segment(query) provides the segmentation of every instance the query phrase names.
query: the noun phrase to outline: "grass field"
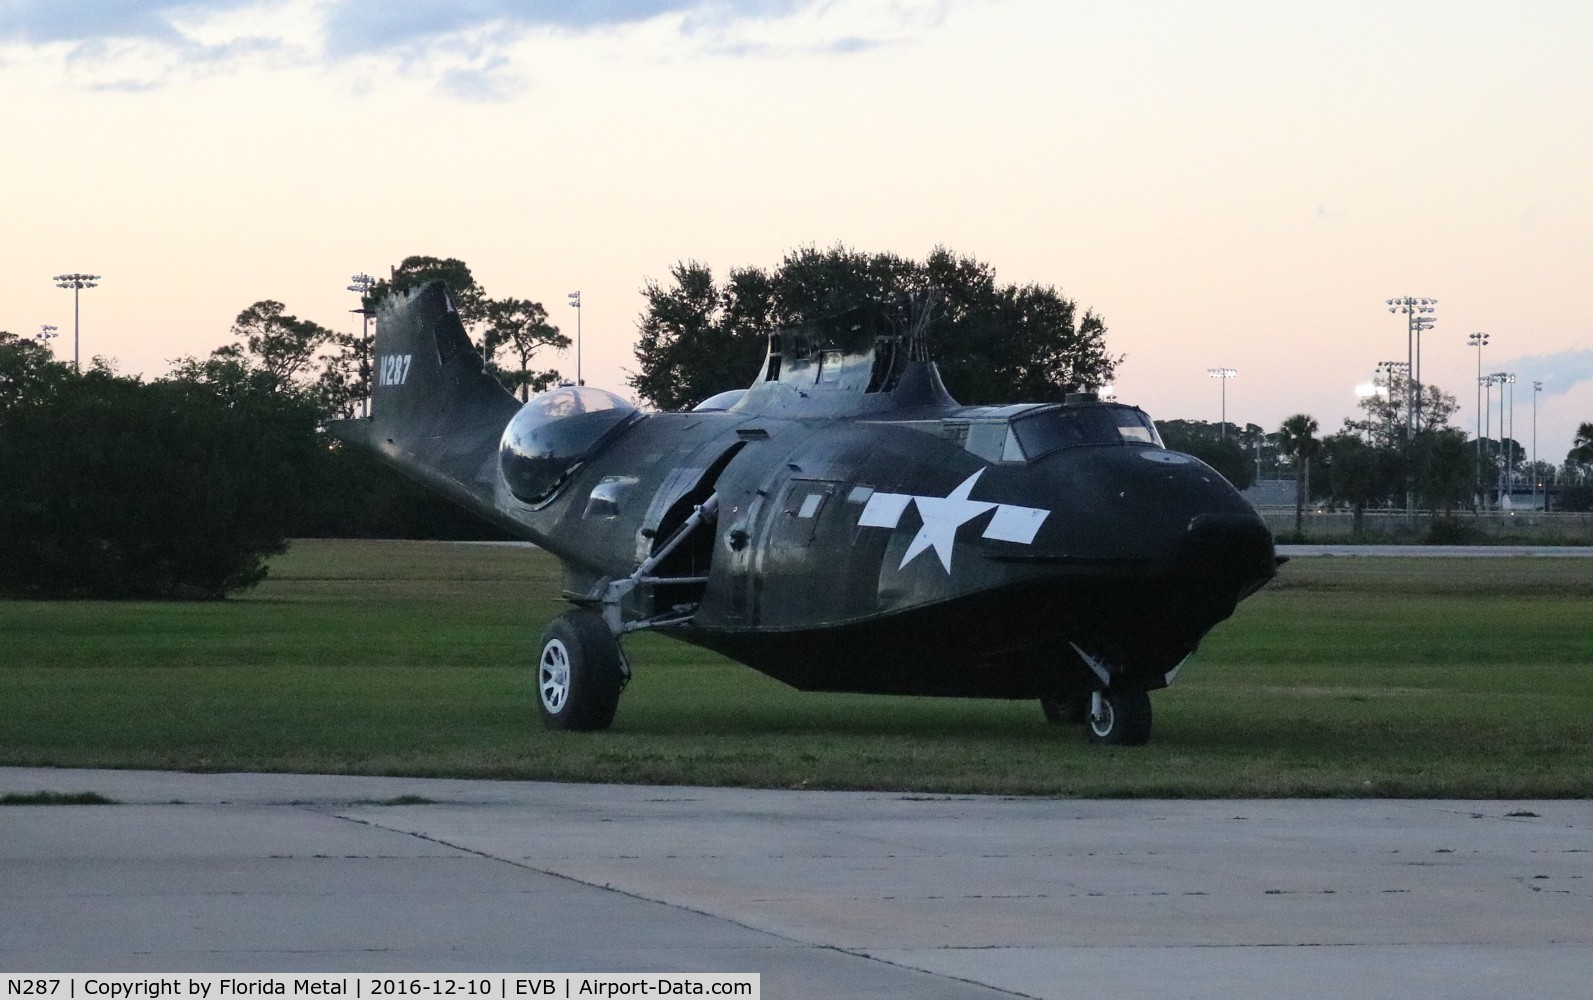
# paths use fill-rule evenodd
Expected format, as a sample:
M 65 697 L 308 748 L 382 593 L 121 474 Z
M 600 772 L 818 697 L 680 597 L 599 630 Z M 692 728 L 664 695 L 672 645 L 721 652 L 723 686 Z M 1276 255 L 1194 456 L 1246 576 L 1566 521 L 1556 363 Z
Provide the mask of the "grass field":
M 541 625 L 559 609 L 557 568 L 547 556 L 525 549 L 440 543 L 304 541 L 275 562 L 269 581 L 241 598 L 210 604 L 0 602 L 0 764 L 314 772 L 1092 796 L 1254 796 L 1587 797 L 1593 789 L 1593 561 L 1566 559 L 1298 559 L 1209 638 L 1173 688 L 1155 695 L 1156 730 L 1150 746 L 1130 749 L 1089 748 L 1078 729 L 1045 726 L 1036 704 L 804 694 L 692 647 L 644 634 L 627 641 L 637 672 L 612 730 L 598 735 L 544 732 L 536 718 L 531 670 Z

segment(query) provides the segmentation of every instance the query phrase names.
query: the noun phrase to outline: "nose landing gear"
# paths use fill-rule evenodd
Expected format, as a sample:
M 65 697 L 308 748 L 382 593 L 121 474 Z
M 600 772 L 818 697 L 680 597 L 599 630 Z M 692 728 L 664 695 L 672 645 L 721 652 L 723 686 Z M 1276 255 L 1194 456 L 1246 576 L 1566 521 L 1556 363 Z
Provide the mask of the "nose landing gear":
M 1088 717 L 1089 743 L 1100 745 L 1140 746 L 1148 741 L 1152 726 L 1152 710 L 1149 693 L 1142 688 L 1122 687 L 1095 691 L 1092 695 Z
M 1088 696 L 1078 693 L 1043 696 L 1040 700 L 1042 710 L 1048 722 L 1055 724 L 1085 724 L 1090 744 L 1136 746 L 1148 742 L 1152 726 L 1152 713 L 1148 689 L 1075 643 L 1069 643 L 1079 660 L 1094 675 L 1095 687 Z M 1176 668 L 1164 678 L 1170 682 Z

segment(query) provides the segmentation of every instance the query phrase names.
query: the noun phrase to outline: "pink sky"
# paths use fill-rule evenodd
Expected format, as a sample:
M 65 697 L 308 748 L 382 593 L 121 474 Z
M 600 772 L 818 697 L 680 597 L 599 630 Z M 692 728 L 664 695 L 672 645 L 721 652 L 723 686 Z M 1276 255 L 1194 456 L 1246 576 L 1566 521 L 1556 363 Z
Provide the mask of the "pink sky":
M 1003 281 L 1049 283 L 1107 320 L 1110 350 L 1125 354 L 1118 395 L 1162 418 L 1218 419 L 1219 388 L 1205 370 L 1229 366 L 1228 418 L 1269 428 L 1302 410 L 1336 430 L 1378 361 L 1405 358 L 1405 324 L 1382 304 L 1393 295 L 1437 297 L 1437 328 L 1424 338 L 1424 376 L 1459 397 L 1458 427 L 1474 427 L 1475 330 L 1491 334 L 1484 369 L 1517 371 L 1516 437 L 1530 445 L 1532 379 L 1539 379 L 1539 456 L 1559 462 L 1578 423 L 1593 420 L 1593 303 L 1578 292 L 1593 266 L 1593 7 L 1582 3 L 1045 3 L 1038 0 L 573 4 L 403 4 L 397 21 L 368 0 L 29 3 L 0 12 L 0 122 L 6 138 L 0 328 L 27 335 L 52 322 L 69 357 L 72 296 L 49 281 L 66 270 L 105 276 L 83 299 L 83 349 L 148 375 L 226 342 L 232 317 L 261 298 L 335 328 L 353 329 L 348 278 L 418 253 L 466 259 L 491 295 L 536 298 L 573 334 L 565 293 L 583 290 L 586 381 L 623 390 L 645 280 L 690 257 L 716 268 L 773 263 L 795 246 L 836 244 L 921 257 L 938 243 L 992 263 Z

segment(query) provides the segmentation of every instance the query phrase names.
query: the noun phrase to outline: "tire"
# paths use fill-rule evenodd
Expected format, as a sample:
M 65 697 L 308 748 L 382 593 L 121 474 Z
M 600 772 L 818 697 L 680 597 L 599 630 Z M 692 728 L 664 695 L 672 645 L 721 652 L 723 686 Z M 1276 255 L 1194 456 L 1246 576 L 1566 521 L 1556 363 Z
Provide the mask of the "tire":
M 1089 742 L 1099 745 L 1140 746 L 1148 741 L 1152 726 L 1152 709 L 1148 692 L 1139 688 L 1108 689 L 1102 693 L 1102 714 L 1100 718 L 1089 716 L 1087 726 Z
M 1069 697 L 1061 696 L 1042 696 L 1039 701 L 1041 709 L 1047 722 L 1053 725 L 1081 725 L 1088 721 L 1089 709 L 1089 698 L 1076 696 Z
M 537 664 L 537 692 L 539 709 L 545 727 L 556 730 L 593 731 L 609 728 L 627 677 L 617 641 L 598 613 L 586 610 L 573 610 L 562 613 L 549 624 L 542 637 Z

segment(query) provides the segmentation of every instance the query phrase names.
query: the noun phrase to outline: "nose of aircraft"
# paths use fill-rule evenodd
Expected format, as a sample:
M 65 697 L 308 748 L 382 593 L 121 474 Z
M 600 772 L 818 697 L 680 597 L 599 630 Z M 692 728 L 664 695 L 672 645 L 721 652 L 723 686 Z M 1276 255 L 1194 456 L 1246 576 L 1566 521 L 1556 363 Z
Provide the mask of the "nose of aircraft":
M 1054 497 L 1059 512 L 1047 548 L 1095 559 L 1134 562 L 1163 567 L 1168 572 L 1198 575 L 1249 594 L 1274 574 L 1272 534 L 1247 501 L 1219 473 L 1190 456 L 1160 448 L 1131 446 L 1078 449 L 1054 455 L 1038 464 L 1036 471 L 1046 478 L 1045 491 Z

